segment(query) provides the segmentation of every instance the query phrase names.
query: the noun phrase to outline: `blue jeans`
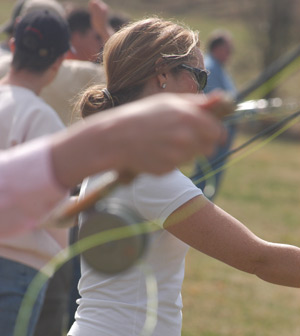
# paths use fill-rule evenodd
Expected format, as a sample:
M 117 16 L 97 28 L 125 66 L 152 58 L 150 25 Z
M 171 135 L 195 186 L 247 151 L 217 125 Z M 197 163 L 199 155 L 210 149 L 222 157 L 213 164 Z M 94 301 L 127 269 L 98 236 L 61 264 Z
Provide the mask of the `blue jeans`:
M 23 264 L 7 259 L 0 257 L 0 331 L 1 335 L 9 336 L 13 336 L 14 332 L 14 329 L 20 306 L 28 288 L 32 280 L 37 273 L 37 270 Z M 32 310 L 29 325 L 27 332 L 24 329 L 24 336 L 32 336 L 39 316 L 47 286 L 47 284 L 45 284 L 40 292 Z

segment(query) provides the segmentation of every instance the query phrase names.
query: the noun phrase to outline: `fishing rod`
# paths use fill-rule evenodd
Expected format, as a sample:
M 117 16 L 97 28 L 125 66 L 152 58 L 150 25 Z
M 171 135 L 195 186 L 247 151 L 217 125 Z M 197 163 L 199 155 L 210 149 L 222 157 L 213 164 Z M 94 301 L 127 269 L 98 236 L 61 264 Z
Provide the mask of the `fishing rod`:
M 231 125 L 236 123 L 244 118 L 268 111 L 277 111 L 281 108 L 289 109 L 294 109 L 298 108 L 299 104 L 298 102 L 290 102 L 284 106 L 282 98 L 258 99 L 258 97 L 264 97 L 290 75 L 300 68 L 300 46 L 288 52 L 280 57 L 266 68 L 261 74 L 238 92 L 234 100 L 237 106 L 235 113 L 224 118 L 225 125 Z
M 34 299 L 37 295 L 39 289 L 47 279 L 43 273 L 39 273 L 40 277 L 39 278 L 35 278 L 30 287 L 34 292 L 29 292 L 22 304 L 16 325 L 17 326 L 15 335 L 22 335 L 30 317 L 30 312 L 33 306 Z M 285 125 L 290 121 L 296 118 L 300 115 L 300 111 L 297 112 L 287 117 L 259 133 L 247 142 L 226 154 L 226 157 L 219 158 L 220 161 L 233 154 L 249 145 L 257 139 L 265 135 L 276 132 L 275 130 Z M 106 189 L 105 184 L 98 188 L 103 191 L 96 193 L 94 196 L 90 198 L 91 203 L 96 201 L 105 196 L 115 188 L 121 181 L 119 181 L 120 177 L 118 174 L 113 174 L 107 180 L 108 187 Z M 72 257 L 72 253 L 63 251 L 62 256 L 64 257 L 59 256 L 57 261 L 55 259 L 51 265 L 53 269 L 52 274 L 61 263 Z M 89 235 L 77 243 L 87 240 L 90 245 L 92 238 L 97 238 L 97 246 L 99 243 L 97 234 L 102 236 L 106 233 L 100 232 L 100 233 L 96 230 L 91 236 Z M 65 213 L 65 218 L 71 218 L 80 209 L 69 208 Z M 103 251 L 100 253 L 93 254 L 91 259 L 93 263 Z M 103 266 L 96 264 L 95 268 L 103 272 Z M 85 203 L 81 205 L 81 211 L 90 203 L 85 201 Z M 73 254 L 77 256 L 78 252 L 74 245 Z M 88 246 L 80 252 L 86 250 L 90 250 Z M 142 225 L 138 224 L 137 228 L 143 227 Z M 128 229 L 122 227 L 117 230 Z M 97 222 L 92 225 L 96 227 Z M 131 262 L 135 262 L 134 258 Z M 140 252 L 144 252 L 141 249 Z M 113 235 L 115 237 L 114 232 Z
M 59 213 L 57 212 L 55 220 L 52 219 L 56 226 L 64 227 L 65 226 L 72 226 L 72 222 L 75 216 L 89 207 L 96 203 L 99 199 L 103 198 L 115 188 L 119 185 L 130 182 L 133 178 L 133 176 L 129 176 L 125 174 L 119 175 L 116 173 L 111 173 L 110 177 L 101 185 L 83 199 L 77 200 L 71 204 L 66 205 L 61 208 Z M 265 83 L 291 64 L 297 60 L 300 60 L 300 46 L 292 53 L 281 58 L 264 71 L 259 78 L 249 85 L 238 94 L 234 102 L 238 104 L 256 90 L 262 87 Z M 238 105 L 237 110 L 236 107 L 227 95 L 224 96 L 219 103 L 213 103 L 208 106 L 212 113 L 218 118 L 224 120 L 225 123 L 237 119 L 238 115 L 242 115 L 242 111 L 246 109 Z M 234 153 L 224 153 L 226 154 L 219 159 L 218 157 L 218 162 Z
M 235 113 L 224 118 L 223 120 L 224 124 L 230 126 L 246 120 L 245 117 L 249 120 L 249 116 L 256 116 L 260 113 L 264 113 L 269 110 L 273 111 L 283 107 L 282 100 L 279 98 L 274 98 L 268 100 L 264 99 L 245 101 L 247 99 L 253 99 L 259 97 L 264 97 L 285 79 L 299 69 L 300 63 L 300 45 L 299 47 L 290 52 L 287 53 L 276 60 L 261 73 L 258 77 L 239 92 L 237 94 L 235 98 L 235 102 L 237 106 Z M 196 165 L 197 170 L 191 177 L 192 181 L 197 185 L 199 185 L 199 181 L 195 180 L 196 176 L 198 180 L 202 175 L 207 175 L 214 171 L 221 169 L 220 167 L 215 168 L 214 166 L 225 162 L 224 160 L 232 154 L 234 154 L 229 151 L 218 157 L 208 165 L 207 161 L 200 165 Z M 210 191 L 211 197 L 215 194 L 215 189 L 214 192 Z M 295 103 L 293 107 L 295 110 Z
M 291 109 L 299 106 L 299 102 L 290 102 L 284 106 L 281 98 L 276 98 L 264 99 L 258 97 L 264 97 L 285 79 L 300 68 L 300 46 L 288 52 L 280 57 L 266 68 L 259 76 L 248 84 L 238 92 L 234 100 L 237 106 L 235 113 L 229 116 L 224 118 L 225 124 L 230 125 L 235 123 L 241 120 L 245 117 L 253 116 L 260 112 L 273 111 L 280 108 Z
M 134 213 L 129 209 L 124 208 L 123 205 L 104 202 L 98 202 L 115 189 L 118 185 L 129 183 L 135 177 L 130 174 L 124 180 L 124 174 L 110 172 L 109 177 L 107 177 L 90 193 L 70 204 L 63 206 L 59 213 L 52 217 L 52 226 L 60 227 L 71 226 L 75 224 L 74 218 L 81 212 L 84 223 L 82 229 L 79 233 L 79 238 L 82 240 L 86 238 L 91 237 L 102 231 L 105 231 L 112 228 L 129 227 L 134 227 L 134 224 L 141 223 L 141 219 L 136 217 Z M 117 246 L 125 258 L 122 263 L 112 262 L 111 258 L 107 258 L 110 262 L 100 266 L 97 259 L 101 255 L 108 257 L 104 250 L 107 250 L 107 244 L 105 248 L 100 247 L 93 250 L 89 250 L 83 253 L 84 258 L 92 267 L 97 268 L 107 273 L 115 273 L 126 268 L 134 263 L 143 253 L 147 244 L 145 235 L 138 232 L 129 238 L 110 245 L 110 252 L 115 251 Z M 220 119 L 227 117 L 233 116 L 236 108 L 232 100 L 228 99 L 228 96 L 224 96 L 217 104 L 209 104 L 205 107 L 211 111 L 214 115 Z M 298 115 L 297 113 L 261 132 L 254 137 L 242 146 L 233 150 L 218 158 L 218 162 L 223 160 L 229 156 L 247 146 L 261 136 L 268 134 Z M 122 251 L 127 251 L 129 247 L 134 247 L 134 253 L 129 259 Z M 192 180 L 198 177 L 198 175 L 194 175 Z M 117 253 L 117 261 L 121 259 Z M 118 265 L 113 268 L 111 270 L 111 265 Z
M 280 82 L 299 69 L 300 61 L 300 46 L 295 49 L 280 57 L 266 68 L 256 79 L 252 81 L 236 95 L 236 103 L 238 104 L 247 99 L 262 97 L 265 97 L 269 92 L 273 90 L 276 85 L 278 86 Z
M 225 117 L 223 120 L 224 125 L 235 125 L 239 123 L 251 121 L 256 120 L 262 120 L 267 119 L 271 116 L 276 118 L 280 116 L 290 114 L 295 111 L 299 109 L 300 105 L 299 101 L 295 99 L 282 100 L 281 98 L 278 97 L 274 98 L 254 100 L 249 100 L 238 104 L 236 109 L 234 113 L 230 115 Z
M 229 151 L 218 157 L 209 164 L 203 166 L 203 171 L 210 172 L 212 167 L 222 162 L 230 156 L 234 154 L 247 147 L 258 139 L 263 137 L 267 135 L 271 135 L 279 129 L 285 126 L 286 124 L 300 116 L 300 110 L 290 115 L 271 125 L 266 128 L 258 133 L 254 136 L 241 145 Z M 201 172 L 202 173 L 197 173 L 193 175 L 190 177 L 193 181 L 197 180 L 202 177 L 203 177 L 203 173 Z

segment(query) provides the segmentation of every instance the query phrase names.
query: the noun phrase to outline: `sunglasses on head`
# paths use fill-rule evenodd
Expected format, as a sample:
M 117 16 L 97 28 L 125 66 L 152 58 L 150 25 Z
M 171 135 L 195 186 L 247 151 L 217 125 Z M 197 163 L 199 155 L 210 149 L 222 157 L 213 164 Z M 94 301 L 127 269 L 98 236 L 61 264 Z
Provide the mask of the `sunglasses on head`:
M 184 69 L 192 73 L 195 77 L 197 81 L 198 86 L 198 90 L 201 91 L 205 88 L 207 83 L 207 79 L 209 72 L 206 70 L 201 69 L 197 68 L 184 64 L 180 64 L 178 67 L 182 69 Z

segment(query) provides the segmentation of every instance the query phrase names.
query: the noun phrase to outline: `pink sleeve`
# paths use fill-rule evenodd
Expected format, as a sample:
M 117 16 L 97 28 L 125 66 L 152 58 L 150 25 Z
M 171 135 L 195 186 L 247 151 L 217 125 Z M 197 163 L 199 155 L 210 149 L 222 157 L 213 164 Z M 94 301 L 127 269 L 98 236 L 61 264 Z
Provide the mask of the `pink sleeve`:
M 50 154 L 50 146 L 46 137 L 18 146 L 12 149 L 0 152 L 0 233 L 1 237 L 21 232 L 37 226 L 41 219 L 61 201 L 67 194 L 67 190 L 60 186 L 53 175 Z

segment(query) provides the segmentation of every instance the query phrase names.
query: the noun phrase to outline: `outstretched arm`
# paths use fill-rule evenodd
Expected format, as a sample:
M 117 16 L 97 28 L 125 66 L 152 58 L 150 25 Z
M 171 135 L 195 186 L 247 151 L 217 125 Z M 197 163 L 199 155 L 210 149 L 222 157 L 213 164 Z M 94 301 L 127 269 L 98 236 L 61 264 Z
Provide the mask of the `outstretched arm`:
M 198 196 L 175 211 L 167 220 L 164 225 L 167 230 L 178 238 L 194 248 L 237 269 L 254 274 L 266 281 L 277 284 L 294 287 L 300 287 L 300 250 L 298 247 L 282 244 L 270 243 L 259 238 L 255 235 L 240 222 L 236 219 L 209 201 L 203 196 Z

